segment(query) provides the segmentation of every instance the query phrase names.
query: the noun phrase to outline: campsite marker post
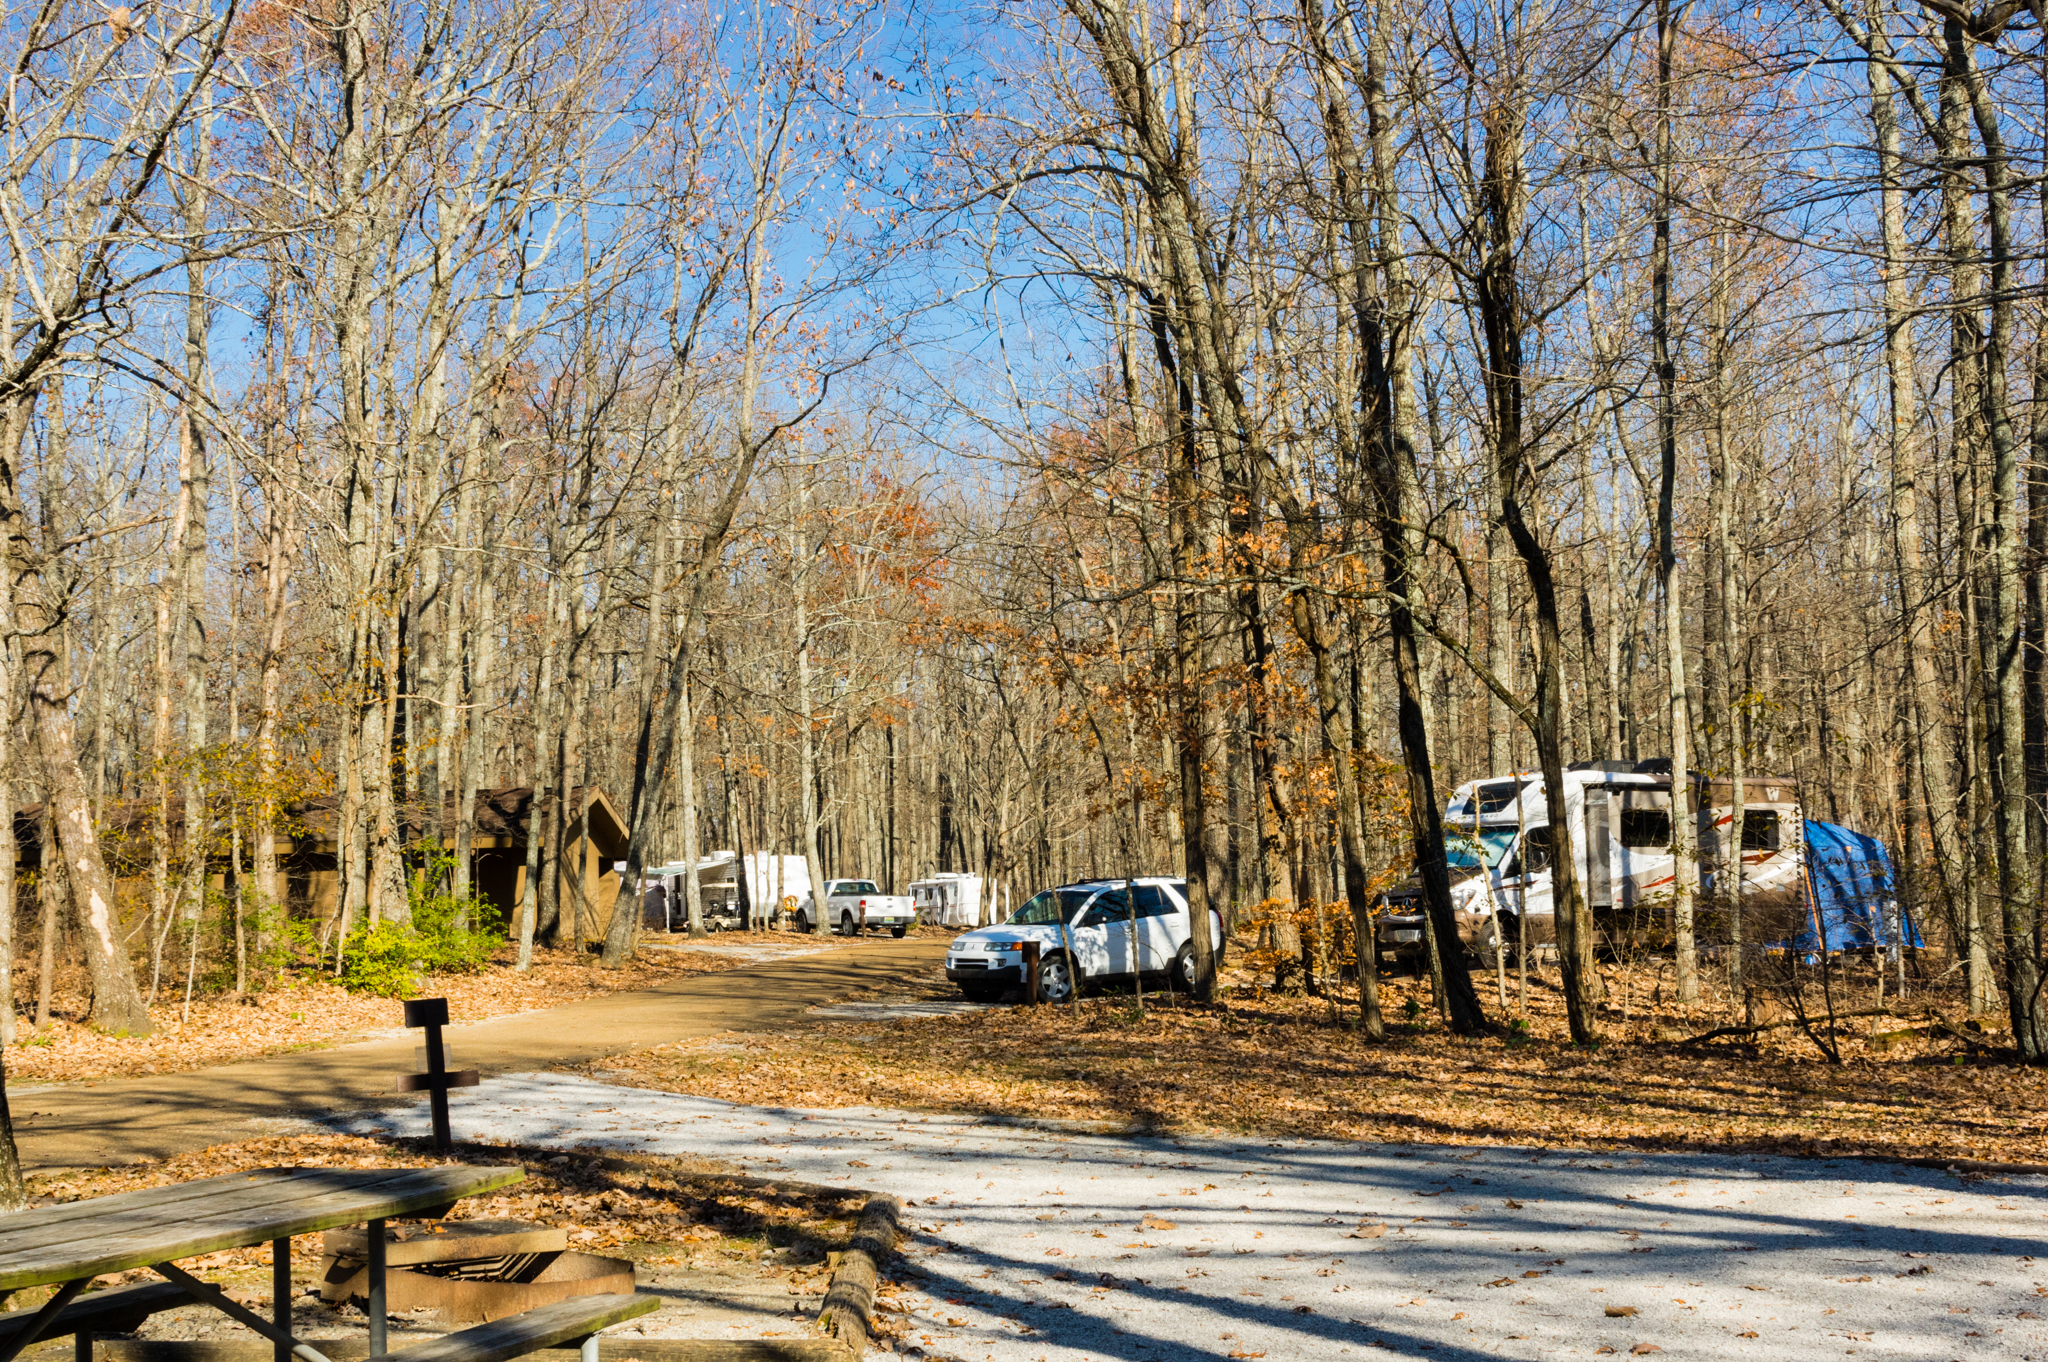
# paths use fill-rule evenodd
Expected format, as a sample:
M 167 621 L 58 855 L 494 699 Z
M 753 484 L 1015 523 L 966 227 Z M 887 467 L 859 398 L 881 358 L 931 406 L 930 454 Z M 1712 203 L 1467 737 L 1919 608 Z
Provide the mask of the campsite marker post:
M 452 1087 L 473 1087 L 479 1084 L 479 1072 L 473 1069 L 451 1072 L 447 1070 L 441 1030 L 448 1022 L 447 999 L 443 997 L 409 1000 L 404 1003 L 404 1024 L 409 1028 L 424 1028 L 427 1073 L 402 1076 L 397 1091 L 428 1091 L 433 1134 L 437 1151 L 445 1156 L 453 1151 L 448 1109 L 448 1089 Z

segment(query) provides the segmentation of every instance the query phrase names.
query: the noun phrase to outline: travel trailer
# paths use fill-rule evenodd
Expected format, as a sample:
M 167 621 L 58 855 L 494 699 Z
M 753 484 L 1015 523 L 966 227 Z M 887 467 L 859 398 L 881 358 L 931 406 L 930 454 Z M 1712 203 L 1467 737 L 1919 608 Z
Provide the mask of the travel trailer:
M 702 915 L 706 930 L 741 929 L 746 925 L 737 873 L 737 859 L 731 851 L 718 851 L 698 861 L 698 880 Z M 678 861 L 650 869 L 643 880 L 643 929 L 680 932 L 689 928 L 686 883 L 687 863 Z
M 757 918 L 770 919 L 785 903 L 800 902 L 811 893 L 807 864 L 804 856 L 748 853 L 743 857 L 722 849 L 700 859 L 697 873 L 707 929 L 745 929 L 750 909 Z M 643 881 L 643 923 L 648 930 L 684 930 L 687 926 L 684 862 L 673 862 L 648 870 Z
M 981 925 L 982 878 L 971 873 L 941 872 L 928 879 L 911 882 L 909 889 L 918 920 L 924 923 L 955 927 L 975 927 Z

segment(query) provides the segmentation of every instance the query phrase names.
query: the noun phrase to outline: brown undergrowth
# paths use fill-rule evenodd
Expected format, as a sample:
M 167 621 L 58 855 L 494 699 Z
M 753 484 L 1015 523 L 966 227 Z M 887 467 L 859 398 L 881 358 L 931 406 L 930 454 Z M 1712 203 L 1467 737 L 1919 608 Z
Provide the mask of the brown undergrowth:
M 1191 1131 L 1210 1129 L 1361 1140 L 1952 1158 L 2048 1163 L 2048 1074 L 1948 1052 L 1939 1036 L 1882 1052 L 1865 1043 L 1871 1019 L 1839 1024 L 1842 1065 L 1826 1063 L 1790 1028 L 1737 1044 L 1687 1045 L 1658 1038 L 1693 1031 L 1679 1015 L 1608 1016 L 1608 1040 L 1593 1051 L 1566 1044 L 1553 988 L 1532 981 L 1528 1039 L 1511 1032 L 1471 1040 L 1400 1019 L 1429 1016 L 1426 984 L 1395 978 L 1382 987 L 1391 1035 L 1376 1044 L 1355 1027 L 1355 1003 L 1238 988 L 1220 1005 L 1149 1003 L 1141 1014 L 1128 996 L 1087 999 L 1075 1006 L 1007 1007 L 948 1017 L 828 1024 L 802 1036 L 733 1036 L 607 1059 L 589 1068 L 610 1079 L 747 1103 L 818 1107 L 869 1105 Z

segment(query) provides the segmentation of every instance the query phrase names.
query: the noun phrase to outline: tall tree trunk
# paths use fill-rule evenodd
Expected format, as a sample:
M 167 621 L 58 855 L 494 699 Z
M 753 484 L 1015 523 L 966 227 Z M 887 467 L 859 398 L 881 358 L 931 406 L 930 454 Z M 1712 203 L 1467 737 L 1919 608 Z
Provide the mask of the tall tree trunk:
M 0 636 L 0 1050 L 14 1042 L 17 1026 L 15 987 L 18 842 L 16 832 L 15 755 L 16 641 Z M 4 571 L 0 571 L 0 620 L 10 620 L 13 612 L 6 607 L 10 584 Z M 0 1160 L 9 1156 L 10 1150 L 0 1140 Z M 4 1209 L 5 1185 L 0 1185 L 0 1211 Z M 0 1085 L 4 1085 L 4 1061 L 0 1061 Z M 4 1184 L 5 1170 L 0 1168 L 0 1184 Z M 0 1102 L 4 1102 L 4 1087 L 0 1087 Z
M 531 967 L 534 945 L 540 929 L 543 880 L 557 872 L 551 859 L 544 867 L 542 851 L 549 841 L 549 812 L 554 802 L 552 787 L 556 739 L 553 732 L 555 629 L 554 593 L 559 590 L 554 574 L 550 574 L 539 670 L 530 702 L 534 733 L 526 824 L 527 840 L 524 883 L 519 908 L 518 968 L 523 971 Z
M 1984 869 L 1995 842 L 1985 836 L 1984 815 L 1995 801 L 1986 789 L 1993 757 L 1986 744 L 1996 718 L 1988 711 L 1995 698 L 1996 649 L 1986 632 L 1991 603 L 1986 599 L 1987 510 L 1977 484 L 1991 442 L 1985 388 L 1984 284 L 1973 200 L 1968 48 L 1959 26 L 1950 21 L 1944 26 L 1937 120 L 1933 128 L 1940 161 L 1942 212 L 1950 297 L 1950 381 L 1952 421 L 1952 463 L 1961 495 L 1957 497 L 1960 542 L 1966 545 L 1964 613 L 1978 654 L 1968 668 L 1974 676 L 1967 695 L 1965 798 L 1969 825 L 1960 846 L 1969 863 L 1965 872 L 1965 959 L 1971 1012 L 1979 1013 L 1993 1004 L 1995 989 L 1983 915 Z
M 1737 680 L 1744 617 L 1735 531 L 1736 480 L 1729 440 L 1730 398 L 1728 391 L 1731 251 L 1727 232 L 1715 234 L 1709 312 L 1708 360 L 1711 419 L 1708 447 L 1710 461 L 1712 531 L 1715 537 L 1717 674 L 1712 694 L 1703 686 L 1702 693 L 1717 709 L 1732 794 L 1730 827 L 1721 844 L 1716 896 L 1724 907 L 1729 952 L 1728 987 L 1734 1000 L 1746 999 L 1745 963 L 1743 838 L 1746 815 L 1746 761 L 1744 703 Z
M 44 562 L 20 498 L 20 457 L 37 393 L 33 388 L 9 405 L 0 442 L 8 457 L 0 472 L 0 536 L 4 536 L 6 568 L 13 578 L 12 626 L 23 650 L 21 664 L 41 767 L 45 803 L 53 818 L 55 847 L 46 843 L 42 851 L 46 868 L 54 857 L 62 860 L 75 893 L 93 996 L 87 1024 L 115 1035 L 148 1036 L 154 1027 L 137 987 L 118 914 L 114 885 L 99 849 L 87 786 L 78 761 L 69 700 L 69 680 L 58 652 L 54 610 L 45 599 Z
M 1657 528 L 1660 590 L 1663 598 L 1671 744 L 1671 852 L 1674 862 L 1672 897 L 1678 999 L 1689 1004 L 1698 999 L 1694 911 L 1698 882 L 1696 832 L 1691 805 L 1690 758 L 1691 715 L 1687 685 L 1683 583 L 1676 552 L 1675 503 L 1677 473 L 1676 366 L 1671 337 L 1670 292 L 1674 154 L 1671 107 L 1672 57 L 1677 35 L 1669 0 L 1657 0 L 1658 66 L 1652 322 L 1653 360 L 1657 377 L 1660 466 Z
M 1556 588 L 1549 553 L 1534 530 L 1523 501 L 1533 474 L 1524 441 L 1523 304 L 1519 287 L 1519 249 L 1524 228 L 1527 186 L 1523 156 L 1527 114 L 1524 89 L 1513 86 L 1490 92 L 1482 118 L 1486 139 L 1479 208 L 1485 229 L 1474 285 L 1486 351 L 1485 379 L 1498 516 L 1522 562 L 1535 607 L 1536 659 L 1534 702 L 1524 716 L 1536 748 L 1551 817 L 1552 893 L 1568 1021 L 1573 1041 L 1584 1046 L 1598 1043 L 1594 1009 L 1598 1001 L 1593 926 L 1579 885 L 1569 821 L 1554 814 L 1567 808 L 1563 769 L 1563 644 Z
M 257 896 L 266 920 L 275 917 L 281 926 L 286 907 L 278 878 L 276 830 L 280 813 L 279 798 L 280 757 L 277 736 L 287 638 L 289 565 L 294 526 L 294 503 L 283 487 L 274 483 L 266 491 L 264 629 L 259 686 L 260 707 L 255 742 L 258 764 L 258 787 L 255 812 L 254 859 Z
M 1928 627 L 1928 606 L 1936 579 L 1925 569 L 1918 494 L 1922 473 L 1913 331 L 1914 303 L 1909 271 L 1904 182 L 1905 168 L 1894 101 L 1894 62 L 1882 4 L 1869 0 L 1863 43 L 1880 182 L 1880 198 L 1892 542 L 1898 579 L 1904 653 L 1909 681 L 1906 710 L 1918 777 L 1918 795 L 1925 800 L 1935 877 L 1952 912 L 1960 907 L 1962 858 L 1949 746 L 1941 722 L 1943 688 L 1936 666 L 1939 643 Z
M 1995 102 L 1971 51 L 1975 41 L 1953 17 L 1943 24 L 1949 62 L 1966 90 L 1983 149 L 1991 319 L 1984 340 L 1981 390 L 1992 457 L 1988 516 L 1981 521 L 1983 539 L 1980 560 L 1988 618 L 1980 621 L 1986 691 L 1987 745 L 1992 777 L 2008 1008 L 2017 1049 L 2031 1063 L 2048 1062 L 2048 998 L 2043 997 L 2033 866 L 2029 860 L 2019 542 L 2016 530 L 2019 452 L 2007 392 L 2008 358 L 2012 348 L 2014 251 L 2008 155 Z
M 796 664 L 799 753 L 799 814 L 802 821 L 800 845 L 810 883 L 813 922 L 822 929 L 826 926 L 827 905 L 818 836 L 820 822 L 816 732 L 811 655 L 812 637 L 811 592 L 812 551 L 809 539 L 810 467 L 806 463 L 791 470 L 797 482 L 788 541 L 793 557 L 790 567 L 795 598 L 794 629 Z M 693 735 L 686 735 L 685 747 L 693 741 Z

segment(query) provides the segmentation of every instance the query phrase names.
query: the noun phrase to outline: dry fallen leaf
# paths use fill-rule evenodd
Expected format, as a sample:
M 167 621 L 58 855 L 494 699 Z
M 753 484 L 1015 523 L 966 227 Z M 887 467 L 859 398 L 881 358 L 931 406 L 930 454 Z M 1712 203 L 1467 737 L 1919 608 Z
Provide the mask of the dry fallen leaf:
M 1362 1239 L 1376 1239 L 1384 1236 L 1387 1231 L 1387 1227 L 1384 1222 L 1362 1222 L 1358 1227 L 1348 1233 L 1346 1237 Z
M 1530 1039 L 1469 1042 L 1433 1029 L 1376 1042 L 1328 1024 L 1323 999 L 1258 991 L 1251 973 L 1239 967 L 1226 970 L 1220 1005 L 1161 1005 L 1137 1016 L 1121 999 L 1086 1000 L 1033 1018 L 1034 1046 L 1015 1045 L 1015 1012 L 1002 1008 L 958 1016 L 839 1022 L 799 1033 L 728 1036 L 593 1062 L 616 1080 L 745 1103 L 813 1107 L 874 1106 L 1109 1122 L 1123 1128 L 1141 1106 L 1155 1130 L 1222 1128 L 1350 1140 L 1406 1140 L 1423 1124 L 1450 1143 L 1524 1143 L 1540 1147 L 1693 1149 L 1780 1155 L 1993 1157 L 2048 1162 L 2048 1137 L 2016 1073 L 1919 1065 L 1914 1051 L 1861 1055 L 1855 1065 L 1822 1064 L 1796 1030 L 1773 1035 L 1739 1060 L 1654 1047 L 1617 1033 L 1594 1066 L 1566 1048 L 1561 1003 L 1533 990 Z M 1428 1000 L 1428 983 L 1383 980 L 1382 1006 Z M 1152 1061 L 1162 1051 L 1177 1055 L 1171 1082 L 1162 1086 Z M 1484 1076 L 1446 1082 L 1444 1070 L 1452 1064 L 1482 1068 Z M 1631 1093 L 1625 1115 L 1608 1101 L 1618 1083 Z M 1816 1138 L 1810 1113 L 1827 1110 L 1826 1138 Z M 1697 1102 L 1702 1082 L 1715 1084 L 1715 1102 Z M 935 977 L 931 998 L 957 996 Z M 1637 1031 L 1677 1021 L 1649 1016 Z
M 1147 1213 L 1141 1220 L 1141 1230 L 1170 1230 L 1178 1228 L 1177 1223 Z
M 1636 1316 L 1638 1312 L 1638 1307 L 1609 1305 L 1604 1308 L 1605 1316 L 1611 1318 L 1623 1318 Z
M 1662 1351 L 1660 1346 L 1646 1342 L 1639 1342 L 1630 1349 L 1632 1355 L 1645 1355 Z

